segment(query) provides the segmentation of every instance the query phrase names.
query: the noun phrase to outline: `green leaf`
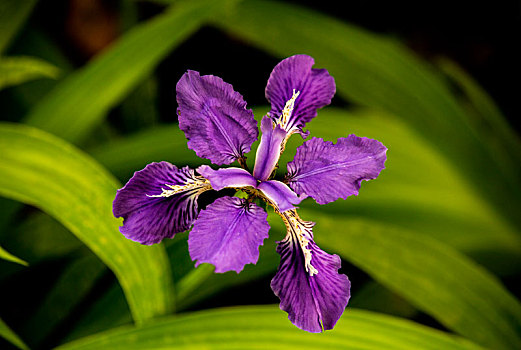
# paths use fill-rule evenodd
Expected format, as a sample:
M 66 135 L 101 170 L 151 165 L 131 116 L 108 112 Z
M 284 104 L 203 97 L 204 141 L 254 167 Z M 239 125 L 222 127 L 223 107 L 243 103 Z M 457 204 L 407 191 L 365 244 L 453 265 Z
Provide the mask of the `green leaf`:
M 314 11 L 282 2 L 252 0 L 239 3 L 228 15 L 213 18 L 216 25 L 279 57 L 300 53 L 311 54 L 317 61 L 317 67 L 327 68 L 335 79 L 338 95 L 361 105 L 374 107 L 391 113 L 404 121 L 435 147 L 478 189 L 501 210 L 500 214 L 505 216 L 521 228 L 521 218 L 517 209 L 521 206 L 521 189 L 515 163 L 504 159 L 505 155 L 496 153 L 483 142 L 487 139 L 469 123 L 469 117 L 431 66 L 421 61 L 402 45 Z M 269 25 L 265 24 L 269 17 Z
M 4 88 L 8 86 L 17 85 L 32 80 L 46 77 L 49 78 L 57 78 L 59 72 L 58 68 L 40 59 L 31 57 L 18 56 L 16 57 L 0 57 L 0 89 Z
M 20 349 L 24 350 L 28 350 L 29 349 L 27 345 L 8 327 L 2 319 L 0 319 L 0 336 L 8 341 Z
M 215 14 L 218 8 L 222 7 L 223 3 L 206 0 L 202 1 L 184 2 L 178 4 L 162 14 L 143 24 L 136 26 L 129 31 L 107 51 L 97 57 L 85 67 L 71 74 L 54 89 L 34 108 L 26 119 L 27 123 L 45 130 L 73 142 L 82 141 L 100 122 L 108 110 L 119 102 L 140 82 L 152 71 L 156 64 L 176 46 L 198 29 L 209 16 Z
M 353 309 L 348 309 L 333 330 L 320 335 L 308 333 L 298 329 L 289 322 L 285 313 L 274 306 L 250 306 L 206 311 L 186 314 L 180 317 L 167 319 L 140 328 L 124 327 L 99 334 L 61 346 L 59 350 L 116 349 L 221 349 L 302 349 L 368 349 L 481 349 L 475 345 L 460 338 L 401 319 Z
M 37 1 L 35 0 L 2 0 L 0 3 L 0 56 L 8 46 L 24 23 L 29 16 Z
M 71 253 L 85 247 L 82 242 L 73 235 L 62 224 L 52 217 L 42 212 L 37 212 L 32 215 L 28 216 L 9 232 L 8 239 L 9 245 L 16 248 L 18 252 L 23 252 L 31 264 L 35 263 L 39 263 L 43 260 L 57 258 Z
M 118 177 L 127 180 L 135 171 L 140 170 L 145 167 L 148 163 L 156 161 L 169 161 L 179 166 L 190 165 L 194 167 L 203 164 L 209 164 L 209 162 L 196 156 L 194 151 L 187 148 L 187 141 L 183 133 L 176 124 L 151 128 L 135 134 L 103 144 L 91 150 L 90 153 L 102 164 L 109 168 L 112 173 Z
M 25 261 L 13 255 L 0 246 L 0 259 L 2 259 L 16 263 L 24 266 L 28 266 L 28 263 Z
M 64 141 L 31 127 L 5 123 L 1 123 L 0 131 L 0 194 L 38 207 L 58 220 L 88 246 L 116 275 L 124 291 L 135 321 L 141 323 L 157 315 L 162 315 L 170 312 L 173 294 L 168 261 L 163 247 L 159 245 L 148 247 L 127 240 L 118 230 L 120 221 L 112 217 L 111 206 L 116 190 L 120 185 L 100 166 L 90 158 Z
M 437 240 L 388 225 L 381 225 L 362 219 L 351 219 L 339 216 L 329 216 L 312 210 L 299 210 L 303 219 L 317 222 L 314 231 L 316 239 L 321 247 L 331 252 L 336 252 L 368 273 L 379 282 L 398 293 L 416 307 L 432 316 L 449 329 L 453 330 L 481 344 L 496 349 L 515 349 L 521 347 L 521 304 L 502 285 L 496 278 L 471 260 Z
M 302 206 L 317 208 L 331 214 L 344 215 L 348 212 L 352 215 L 356 215 L 399 226 L 437 238 L 466 253 L 470 254 L 481 262 L 504 274 L 518 271 L 521 260 L 521 238 L 519 234 L 483 196 L 481 192 L 475 190 L 466 178 L 461 176 L 453 164 L 441 153 L 412 130 L 397 119 L 380 112 L 368 111 L 349 112 L 332 108 L 319 111 L 319 116 L 308 125 L 312 135 L 334 141 L 340 136 L 346 136 L 351 133 L 380 140 L 389 148 L 386 166 L 377 180 L 363 183 L 359 196 L 337 201 L 326 206 L 315 206 L 311 200 L 302 202 Z M 288 145 L 284 160 L 292 160 L 294 152 L 293 148 Z M 293 137 L 290 142 L 302 142 L 299 137 Z M 281 163 L 281 169 L 285 171 L 285 165 Z

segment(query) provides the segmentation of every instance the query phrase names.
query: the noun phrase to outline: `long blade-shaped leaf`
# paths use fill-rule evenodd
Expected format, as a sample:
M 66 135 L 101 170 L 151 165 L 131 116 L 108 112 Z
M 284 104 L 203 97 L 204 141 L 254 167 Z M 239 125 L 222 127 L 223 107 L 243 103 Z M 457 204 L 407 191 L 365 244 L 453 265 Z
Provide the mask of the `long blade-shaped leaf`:
M 55 78 L 58 76 L 59 72 L 58 68 L 40 59 L 29 57 L 18 56 L 16 57 L 0 57 L 0 89 L 8 86 L 20 84 L 27 81 L 35 79 L 47 77 L 48 78 Z
M 487 145 L 486 138 L 467 121 L 469 117 L 439 78 L 429 66 L 419 60 L 399 43 L 385 39 L 316 12 L 282 2 L 252 0 L 240 3 L 229 15 L 214 18 L 217 25 L 280 57 L 300 53 L 307 53 L 316 58 L 318 67 L 327 68 L 335 79 L 338 92 L 341 96 L 361 104 L 380 108 L 389 111 L 409 124 L 434 145 L 482 192 L 501 209 L 501 213 L 521 227 L 521 219 L 517 210 L 521 205 L 521 189 L 514 161 L 506 158 L 508 152 L 494 153 Z M 269 25 L 265 24 L 269 17 Z
M 300 210 L 303 219 L 316 221 L 315 238 L 323 248 L 340 253 L 346 259 L 351 261 L 370 274 L 378 281 L 397 292 L 419 309 L 431 315 L 447 327 L 481 344 L 497 349 L 521 348 L 521 305 L 501 284 L 495 277 L 464 256 L 438 241 L 386 225 L 380 225 L 364 220 L 343 218 L 339 216 L 327 216 L 315 211 Z
M 10 253 L 0 246 L 0 259 L 2 259 L 20 264 L 26 266 L 28 265 L 27 262 L 17 257 Z
M 282 349 L 316 350 L 321 349 L 401 349 L 480 349 L 476 346 L 460 338 L 397 318 L 353 309 L 347 310 L 333 331 L 318 335 L 304 332 L 291 325 L 284 313 L 274 306 L 258 306 L 214 310 L 187 314 L 176 318 L 167 319 L 141 328 L 126 327 L 102 333 L 61 346 L 59 350 L 116 349 L 136 349 L 140 348 L 155 349 Z
M 336 109 L 328 109 L 323 111 L 308 125 L 312 135 L 334 141 L 339 137 L 351 134 L 378 139 L 389 148 L 387 165 L 377 180 L 363 184 L 360 195 L 356 199 L 340 200 L 327 206 L 327 212 L 341 215 L 349 212 L 431 235 L 465 252 L 470 252 L 488 265 L 499 269 L 515 270 L 519 264 L 507 264 L 506 268 L 502 262 L 520 262 L 521 252 L 521 238 L 518 232 L 507 223 L 493 205 L 485 199 L 480 191 L 475 190 L 467 178 L 459 174 L 455 166 L 448 161 L 446 157 L 412 130 L 398 120 L 374 111 L 351 113 Z M 490 254 L 494 254 L 500 258 L 490 260 Z M 305 201 L 302 205 L 306 206 L 313 201 Z
M 45 130 L 70 141 L 77 141 L 87 136 L 100 121 L 109 108 L 117 104 L 139 81 L 144 78 L 169 51 L 192 33 L 212 14 L 224 3 L 207 0 L 177 3 L 173 8 L 151 20 L 130 30 L 111 48 L 102 54 L 85 67 L 72 74 L 54 89 L 34 108 L 26 119 L 27 123 Z
M 0 129 L 0 194 L 38 207 L 57 219 L 87 245 L 115 274 L 122 286 L 135 320 L 142 322 L 155 316 L 169 313 L 171 305 L 172 288 L 167 258 L 162 246 L 144 247 L 125 239 L 118 231 L 119 221 L 112 216 L 111 206 L 118 184 L 105 170 L 90 158 L 64 141 L 31 127 L 2 123 Z
M 12 344 L 23 350 L 27 350 L 29 349 L 27 345 L 8 327 L 2 319 L 0 319 L 0 336 L 8 341 Z

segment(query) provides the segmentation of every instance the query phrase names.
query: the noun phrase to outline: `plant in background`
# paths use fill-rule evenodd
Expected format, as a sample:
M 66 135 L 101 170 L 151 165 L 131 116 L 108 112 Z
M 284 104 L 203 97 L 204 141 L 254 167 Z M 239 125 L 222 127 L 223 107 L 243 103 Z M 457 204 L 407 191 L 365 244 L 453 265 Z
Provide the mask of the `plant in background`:
M 521 185 L 520 181 L 521 141 L 500 108 L 509 107 L 506 87 L 495 91 L 503 102 L 500 107 L 467 73 L 449 60 L 424 61 L 409 50 L 402 39 L 412 38 L 405 32 L 391 38 L 365 30 L 338 18 L 285 1 L 256 0 L 242 1 L 177 1 L 156 16 L 139 2 L 126 1 L 109 9 L 125 28 L 111 45 L 81 66 L 56 25 L 62 22 L 69 2 L 55 2 L 49 7 L 32 0 L 2 0 L 0 8 L 0 103 L 3 112 L 0 124 L 0 197 L 0 230 L 0 290 L 5 301 L 0 306 L 0 348 L 77 350 L 144 348 L 151 349 L 372 349 L 521 349 L 521 303 L 514 282 L 521 275 Z M 257 87 L 255 73 L 273 68 L 263 66 L 266 60 L 292 56 L 301 51 L 309 54 L 335 77 L 336 95 L 348 104 L 322 110 L 312 123 L 295 115 L 306 112 L 303 87 L 286 86 L 267 97 L 276 106 L 257 128 L 251 121 L 251 112 L 222 96 L 237 95 L 225 82 L 205 92 L 190 123 L 191 112 L 181 111 L 182 131 L 177 123 L 162 124 L 164 100 L 170 100 L 176 83 L 168 74 L 182 76 L 191 65 L 207 72 L 218 62 L 222 74 L 233 75 L 245 61 L 251 68 L 244 89 Z M 141 220 L 149 228 L 193 222 L 194 231 L 159 244 L 137 244 L 120 233 L 121 221 L 112 215 L 114 195 L 137 169 L 142 169 L 153 159 L 191 167 L 172 171 L 176 177 L 131 200 L 129 204 L 150 203 L 140 210 L 170 208 L 153 216 L 140 216 L 137 206 L 125 221 L 123 231 Z M 282 276 L 280 299 L 301 298 L 309 309 L 289 311 L 314 313 L 316 319 L 296 319 L 307 327 L 326 328 L 335 322 L 334 307 L 323 314 L 315 288 L 326 270 L 342 280 L 335 267 L 318 265 L 323 259 L 313 242 L 351 264 L 347 273 L 353 284 L 349 306 L 334 326 L 336 331 L 316 334 L 303 331 L 289 323 L 279 305 L 242 305 L 246 301 L 263 304 L 277 298 L 264 299 L 265 276 Z M 334 176 L 328 183 L 328 172 L 302 177 L 323 160 L 335 160 L 343 143 L 356 139 L 345 131 L 379 140 L 392 149 L 392 157 L 380 179 L 364 185 L 362 198 L 316 205 L 310 200 L 298 202 L 309 195 L 321 204 L 347 194 Z M 195 117 L 201 113 L 217 114 L 224 131 L 252 128 L 243 144 L 244 133 L 230 132 L 231 150 L 219 166 L 199 167 L 202 160 L 185 145 L 189 135 L 191 148 L 201 154 L 203 146 L 213 147 L 203 157 L 214 159 L 230 148 L 223 138 L 195 146 L 191 143 L 215 124 L 203 124 Z M 223 229 L 234 212 L 242 224 L 250 216 L 256 224 L 230 233 L 260 233 L 249 254 L 235 254 L 236 261 L 217 261 L 218 256 L 204 253 L 224 250 L 237 251 Z M 277 274 L 276 238 L 283 240 L 287 226 L 269 209 L 270 237 L 266 240 L 265 208 L 271 206 L 289 223 L 288 237 L 279 244 L 283 265 Z M 301 245 L 292 224 L 305 225 L 293 209 L 281 210 L 286 199 L 301 217 L 318 223 L 302 229 L 308 245 Z M 188 72 L 184 81 L 203 88 L 220 79 Z M 506 5 L 497 3 L 483 12 L 488 23 L 507 23 L 507 17 L 493 15 Z M 266 195 L 277 180 L 291 190 L 277 203 Z M 219 178 L 228 181 L 235 170 L 246 183 L 217 192 Z M 302 127 L 332 143 L 295 137 L 283 142 L 292 131 L 303 134 Z M 189 176 L 211 188 L 195 200 L 196 188 L 184 187 Z M 265 149 L 255 163 L 243 155 L 261 143 Z M 190 252 L 198 264 L 211 260 L 218 268 L 242 272 L 218 274 L 210 263 L 195 268 Z M 221 215 L 218 203 L 240 202 L 241 206 Z M 308 66 L 311 77 L 331 78 Z M 267 174 L 278 156 L 282 168 Z M 246 115 L 235 129 L 237 109 Z M 283 283 L 301 283 L 296 293 Z M 450 11 L 458 23 L 469 18 Z M 235 160 L 235 169 L 216 169 Z M 235 237 L 240 249 L 246 250 L 245 241 Z M 288 156 L 300 144 L 295 161 Z M 193 252 L 193 244 L 211 248 Z M 141 183 L 147 190 L 154 176 Z M 279 140 L 283 155 L 274 151 Z M 293 300 L 285 306 L 303 307 Z M 221 198 L 206 207 L 209 198 Z M 202 223 L 213 225 L 211 233 Z M 202 96 L 198 88 L 191 96 Z M 309 252 L 307 271 L 305 250 Z
M 188 70 L 177 83 L 177 94 L 179 123 L 188 140 L 188 147 L 194 150 L 198 156 L 206 158 L 218 165 L 229 164 L 237 160 L 242 168 L 232 167 L 215 170 L 204 164 L 195 171 L 189 167 L 179 168 L 167 162 L 152 163 L 136 173 L 117 194 L 113 204 L 113 215 L 125 218 L 120 231 L 128 238 L 146 245 L 157 243 L 193 226 L 188 241 L 190 257 L 198 263 L 212 263 L 216 272 L 235 271 L 239 273 L 247 263 L 256 263 L 259 256 L 259 247 L 268 236 L 269 226 L 266 212 L 258 205 L 269 204 L 283 220 L 287 229 L 286 237 L 278 243 L 277 252 L 282 256 L 279 267 L 270 287 L 281 300 L 280 308 L 287 312 L 292 323 L 304 330 L 314 332 L 332 329 L 347 305 L 350 295 L 350 283 L 346 275 L 339 274 L 340 258 L 322 251 L 314 242 L 312 228 L 316 223 L 300 219 L 295 206 L 308 196 L 323 204 L 357 194 L 362 181 L 376 178 L 384 167 L 387 149 L 378 141 L 353 135 L 338 139 L 336 144 L 317 138 L 310 139 L 298 148 L 294 160 L 288 164 L 288 173 L 281 182 L 274 179 L 279 159 L 289 137 L 296 132 L 305 138 L 310 134 L 302 129 L 317 115 L 317 110 L 329 104 L 335 92 L 334 80 L 325 69 L 313 69 L 314 59 L 305 55 L 296 55 L 283 60 L 273 69 L 266 88 L 266 97 L 271 104 L 271 110 L 261 121 L 262 136 L 257 151 L 253 174 L 248 171 L 245 155 L 259 135 L 252 111 L 247 109 L 242 96 L 220 78 L 213 76 L 202 76 L 197 72 Z M 219 191 L 225 188 L 232 188 L 243 193 L 240 197 L 221 196 L 201 212 L 198 206 L 198 197 L 205 191 Z

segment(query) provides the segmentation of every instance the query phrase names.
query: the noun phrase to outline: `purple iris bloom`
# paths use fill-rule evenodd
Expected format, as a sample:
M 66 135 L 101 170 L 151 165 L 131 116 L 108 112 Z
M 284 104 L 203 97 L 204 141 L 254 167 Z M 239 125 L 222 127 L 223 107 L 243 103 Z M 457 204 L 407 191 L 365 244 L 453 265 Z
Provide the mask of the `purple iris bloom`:
M 312 333 L 332 329 L 344 310 L 350 297 L 350 283 L 346 275 L 337 273 L 341 263 L 339 256 L 326 253 L 314 243 L 312 228 L 316 223 L 300 219 L 295 206 L 306 197 L 312 197 L 319 205 L 357 194 L 362 181 L 376 178 L 384 167 L 387 149 L 378 141 L 353 135 L 338 139 L 336 144 L 315 137 L 305 142 L 297 150 L 294 160 L 287 165 L 289 171 L 282 181 L 272 179 L 280 156 L 289 137 L 296 132 L 306 138 L 309 133 L 303 131 L 304 126 L 316 116 L 317 110 L 329 104 L 336 90 L 334 80 L 325 69 L 313 69 L 314 59 L 305 55 L 296 55 L 281 61 L 271 73 L 266 89 L 266 97 L 271 104 L 271 111 L 261 121 L 261 139 L 257 151 L 253 174 L 247 170 L 245 156 L 258 136 L 257 122 L 242 97 L 232 86 L 216 76 L 200 76 L 199 72 L 189 71 L 182 76 L 177 85 L 177 95 L 179 123 L 188 140 L 188 147 L 217 165 L 229 164 L 237 160 L 241 167 L 213 169 L 205 164 L 194 170 L 187 167 L 179 168 L 167 162 L 152 163 L 136 173 L 117 194 L 113 204 L 113 215 L 124 218 L 121 231 L 127 238 L 147 245 L 159 242 L 193 226 L 188 239 L 189 252 L 196 265 L 203 263 L 214 264 L 216 272 L 241 271 L 246 264 L 258 262 L 259 247 L 268 236 L 269 227 L 266 211 L 257 205 L 262 201 L 271 206 L 287 226 L 287 236 L 278 243 L 277 252 L 282 256 L 279 267 L 270 287 L 280 299 L 280 308 L 288 313 L 290 321 L 298 327 Z M 197 199 L 203 192 L 220 190 L 225 188 L 240 190 L 247 195 L 240 197 L 222 196 L 203 210 L 199 209 Z

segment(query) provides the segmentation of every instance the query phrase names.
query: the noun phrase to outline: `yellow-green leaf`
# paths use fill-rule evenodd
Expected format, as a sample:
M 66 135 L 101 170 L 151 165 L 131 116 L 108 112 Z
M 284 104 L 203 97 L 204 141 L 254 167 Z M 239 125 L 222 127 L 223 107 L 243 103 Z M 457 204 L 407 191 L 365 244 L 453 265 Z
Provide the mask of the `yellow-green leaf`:
M 1 123 L 0 131 L 0 194 L 36 206 L 58 220 L 88 246 L 116 275 L 124 291 L 135 321 L 140 323 L 159 315 L 167 314 L 171 310 L 173 293 L 168 261 L 163 247 L 159 245 L 147 247 L 128 240 L 117 231 L 120 221 L 113 217 L 111 207 L 116 191 L 120 186 L 114 178 L 102 167 L 88 156 L 64 141 L 32 127 L 14 124 Z
M 5 260 L 17 263 L 21 265 L 28 266 L 28 263 L 25 261 L 17 257 L 10 253 L 0 246 L 0 258 Z
M 58 350 L 119 349 L 189 349 L 200 350 L 235 349 L 310 350 L 329 349 L 401 350 L 412 349 L 477 350 L 481 348 L 461 338 L 401 319 L 374 313 L 348 308 L 333 330 L 322 334 L 310 334 L 295 327 L 287 320 L 287 315 L 275 306 L 251 306 L 220 309 L 185 314 L 176 318 L 170 318 L 141 327 L 124 327 L 101 333 L 60 346 Z
M 32 80 L 42 78 L 56 78 L 59 74 L 59 69 L 51 64 L 37 58 L 21 56 L 14 57 L 0 57 L 0 89 L 4 88 L 8 86 L 17 85 Z

